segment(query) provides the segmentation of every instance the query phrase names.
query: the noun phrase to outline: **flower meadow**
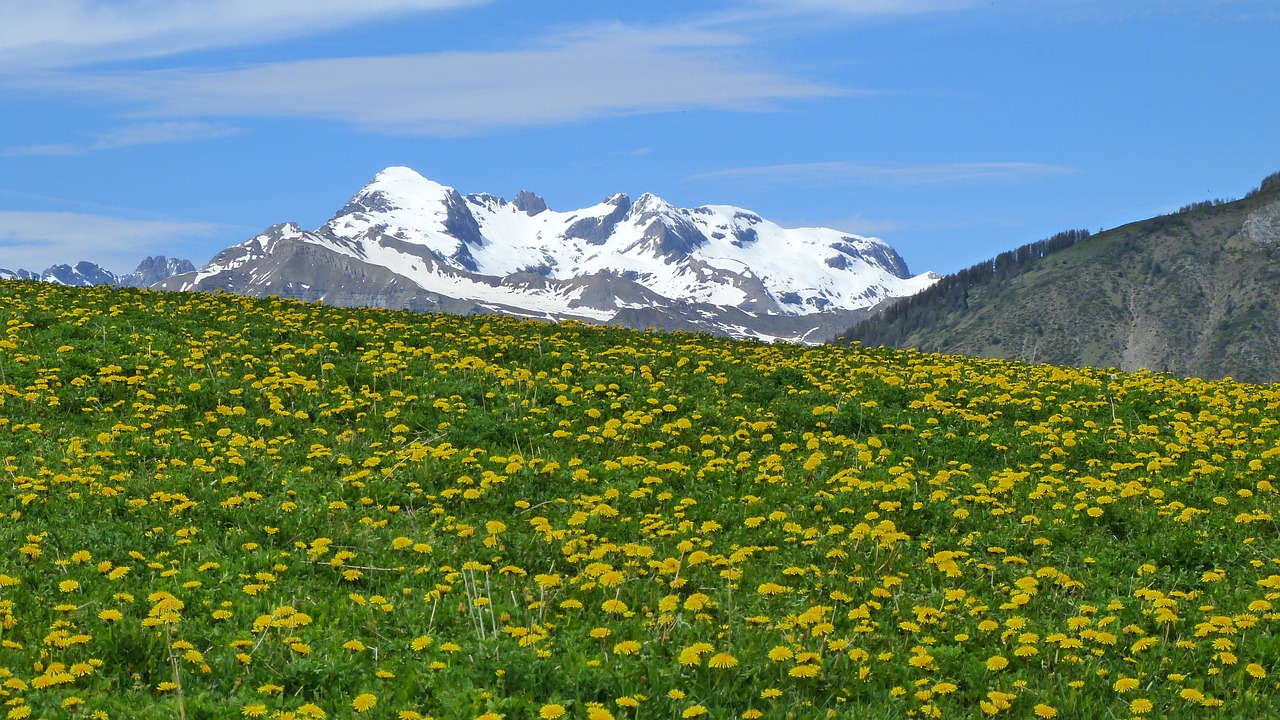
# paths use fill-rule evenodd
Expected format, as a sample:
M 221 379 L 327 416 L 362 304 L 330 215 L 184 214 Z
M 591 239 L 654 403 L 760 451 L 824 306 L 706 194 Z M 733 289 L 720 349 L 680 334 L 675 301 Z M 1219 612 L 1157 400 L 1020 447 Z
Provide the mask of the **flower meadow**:
M 1280 535 L 1273 515 L 1280 453 L 1280 389 L 1260 386 L 863 348 L 814 348 L 509 319 L 341 309 L 281 300 L 0 282 L 0 716 L 21 718 L 507 718 L 1256 718 L 1280 716 Z

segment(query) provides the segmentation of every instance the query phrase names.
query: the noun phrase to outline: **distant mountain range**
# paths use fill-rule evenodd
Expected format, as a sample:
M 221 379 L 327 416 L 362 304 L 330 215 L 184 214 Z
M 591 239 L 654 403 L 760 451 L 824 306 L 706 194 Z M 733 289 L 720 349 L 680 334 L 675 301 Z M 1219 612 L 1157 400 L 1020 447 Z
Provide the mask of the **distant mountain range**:
M 617 193 L 593 207 L 556 213 L 536 194 L 522 191 L 509 201 L 487 194 L 463 195 L 405 168 L 386 168 L 315 232 L 284 222 L 221 252 L 201 269 L 182 259 L 148 258 L 134 272 L 119 277 L 90 262 L 54 266 L 40 273 L 0 269 L 0 276 L 72 285 L 105 284 L 182 291 L 225 291 L 256 296 L 272 295 L 344 306 L 366 306 L 457 313 L 499 313 L 536 318 L 708 332 L 724 335 L 811 343 L 831 340 L 1076 366 L 1086 365 L 1262 382 L 1280 381 L 1280 172 L 1240 200 L 1195 203 L 1173 213 L 1094 234 L 1074 230 L 1015 249 L 945 278 L 929 273 L 913 276 L 895 250 L 883 241 L 824 228 L 785 229 L 749 211 L 727 205 L 679 209 L 648 193 L 633 200 Z
M 147 288 L 175 274 L 195 271 L 195 266 L 188 260 L 157 256 L 145 258 L 132 273 L 117 275 L 92 262 L 82 261 L 73 266 L 64 264 L 54 265 L 39 273 L 24 269 L 11 270 L 0 267 L 0 279 L 10 279 L 33 280 L 69 286 L 109 285 L 139 288 Z
M 1280 176 L 1277 172 L 1241 200 L 1197 202 L 1180 211 L 1095 234 L 1071 232 L 1020 248 L 944 278 L 917 296 L 901 300 L 842 335 L 842 341 L 1064 365 L 1114 367 L 1127 371 L 1146 369 L 1180 375 L 1262 382 L 1280 381 Z
M 897 251 L 881 240 L 823 228 L 785 229 L 747 210 L 725 205 L 679 209 L 648 193 L 633 200 L 618 193 L 594 206 L 569 212 L 554 212 L 539 195 L 522 191 L 509 201 L 489 194 L 462 195 L 407 168 L 391 167 L 378 174 L 326 223 L 313 232 L 285 222 L 221 252 L 202 268 L 168 277 L 154 286 L 158 289 L 186 291 L 225 291 L 254 296 L 272 295 L 345 306 L 369 306 L 458 313 L 499 313 L 538 318 L 710 332 L 729 336 L 816 342 L 831 339 L 884 300 L 913 294 L 935 282 L 935 274 L 912 275 Z

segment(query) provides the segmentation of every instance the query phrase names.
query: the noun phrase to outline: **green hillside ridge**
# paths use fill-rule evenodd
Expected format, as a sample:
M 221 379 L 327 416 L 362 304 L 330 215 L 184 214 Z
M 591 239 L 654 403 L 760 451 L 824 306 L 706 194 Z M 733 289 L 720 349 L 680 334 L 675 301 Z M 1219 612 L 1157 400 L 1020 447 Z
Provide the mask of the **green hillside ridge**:
M 524 720 L 929 718 L 1280 717 L 1280 535 L 1274 515 L 1280 460 L 1280 388 L 858 347 L 808 347 L 485 317 L 335 308 L 276 299 L 0 282 L 0 692 L 6 718 Z
M 895 304 L 843 334 L 839 341 L 1075 366 L 1113 367 L 1129 371 L 1142 369 L 1215 379 L 1229 377 L 1252 382 L 1280 381 L 1280 174 L 1275 174 L 1242 200 L 1195 203 L 1176 213 L 1126 225 L 1090 236 L 1080 231 L 1061 235 L 944 278 L 935 288 Z

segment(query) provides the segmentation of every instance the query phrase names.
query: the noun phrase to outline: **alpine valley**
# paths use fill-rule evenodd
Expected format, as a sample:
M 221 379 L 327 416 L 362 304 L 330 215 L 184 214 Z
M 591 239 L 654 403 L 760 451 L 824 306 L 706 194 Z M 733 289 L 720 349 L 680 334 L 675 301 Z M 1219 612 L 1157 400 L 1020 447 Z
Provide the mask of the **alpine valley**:
M 279 296 L 341 306 L 367 306 L 462 314 L 495 313 L 545 319 L 706 332 L 736 337 L 813 343 L 827 341 L 868 315 L 878 303 L 920 292 L 938 279 L 933 273 L 912 275 L 897 251 L 881 240 L 823 228 L 787 229 L 737 207 L 713 205 L 681 210 L 648 193 L 634 200 L 619 193 L 590 208 L 567 212 L 553 211 L 541 197 L 523 190 L 510 201 L 487 194 L 465 195 L 400 166 L 381 172 L 318 230 L 307 231 L 292 223 L 281 223 L 244 242 L 221 251 L 204 267 L 159 281 L 153 288 L 178 291 L 224 291 L 253 296 Z

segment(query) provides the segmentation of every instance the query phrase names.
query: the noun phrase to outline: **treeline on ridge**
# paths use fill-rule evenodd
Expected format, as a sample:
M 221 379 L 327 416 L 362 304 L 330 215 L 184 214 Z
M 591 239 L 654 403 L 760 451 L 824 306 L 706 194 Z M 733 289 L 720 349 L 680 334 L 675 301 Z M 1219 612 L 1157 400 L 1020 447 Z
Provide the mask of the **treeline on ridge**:
M 1182 214 L 1199 210 L 1213 208 L 1235 202 L 1239 199 L 1227 198 L 1218 198 L 1183 205 L 1176 214 Z M 1280 172 L 1269 175 L 1263 179 L 1258 187 L 1246 193 L 1245 198 L 1250 198 L 1264 192 L 1280 189 Z
M 969 292 L 976 288 L 998 288 L 1001 283 L 1041 258 L 1070 247 L 1091 236 L 1086 228 L 1060 232 L 1048 238 L 1023 245 L 945 277 L 916 295 L 900 300 L 845 332 L 837 341 L 845 343 L 857 341 L 895 346 L 914 331 L 934 324 L 938 318 L 955 311 L 969 309 Z

